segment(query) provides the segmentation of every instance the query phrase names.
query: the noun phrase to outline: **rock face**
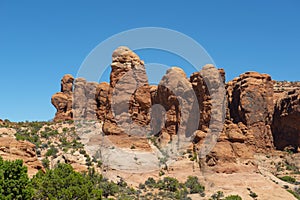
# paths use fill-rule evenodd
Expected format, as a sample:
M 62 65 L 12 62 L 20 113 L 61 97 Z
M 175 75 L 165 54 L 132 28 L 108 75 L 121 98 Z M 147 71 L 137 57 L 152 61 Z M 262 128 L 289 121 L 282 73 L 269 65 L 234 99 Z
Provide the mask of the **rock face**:
M 74 97 L 73 104 L 74 120 L 96 120 L 97 118 L 97 113 L 96 115 L 97 109 L 97 100 L 96 93 L 98 85 L 98 83 L 92 82 L 88 82 L 83 78 L 77 78 L 75 81 L 74 86 L 73 99 Z
M 116 135 L 125 133 L 129 134 L 139 134 L 139 127 L 149 125 L 150 121 L 150 113 L 151 101 L 150 90 L 144 64 L 136 54 L 126 47 L 119 47 L 113 52 L 112 59 L 110 79 L 110 86 L 108 91 L 106 115 L 104 122 L 103 129 L 104 133 L 108 135 Z
M 282 150 L 286 147 L 290 146 L 294 148 L 295 152 L 300 146 L 300 89 L 295 89 L 285 92 L 282 98 L 278 99 L 275 105 L 275 109 L 273 118 L 274 118 L 272 125 L 272 130 L 274 139 L 274 143 L 276 148 Z
M 272 117 L 273 112 L 274 108 L 273 99 L 273 82 L 270 76 L 265 74 L 261 74 L 254 72 L 248 72 L 228 83 L 227 91 L 228 93 L 228 105 L 230 112 L 230 118 L 235 124 L 242 123 L 251 131 L 255 139 L 255 146 L 260 149 L 273 148 L 273 140 L 271 131 Z
M 193 133 L 198 127 L 197 121 L 194 120 L 200 120 L 196 117 L 200 114 L 194 111 L 198 110 L 198 105 L 194 93 L 192 85 L 189 80 L 186 76 L 185 72 L 181 68 L 173 67 L 166 71 L 166 75 L 162 79 L 157 87 L 152 87 L 151 91 L 152 101 L 152 105 L 154 105 L 152 112 L 152 128 L 154 134 L 160 137 L 159 140 L 163 145 L 171 141 L 174 136 L 179 135 L 184 135 L 190 137 Z
M 224 169 L 218 169 L 218 171 L 227 171 L 226 167 L 230 163 L 245 162 L 249 159 L 253 158 L 254 152 L 268 151 L 273 149 L 273 139 L 271 130 L 272 116 L 274 108 L 273 99 L 273 82 L 269 75 L 261 74 L 254 72 L 248 72 L 227 83 L 227 103 L 226 118 L 223 130 L 220 135 L 217 143 L 213 150 L 208 154 L 205 161 L 207 165 L 212 166 L 218 165 L 225 166 Z M 200 126 L 204 132 L 207 124 L 211 119 L 207 118 L 211 115 L 209 112 L 209 103 L 207 103 L 200 106 L 200 108 L 204 108 L 202 112 L 208 113 L 202 122 L 204 125 Z M 202 86 L 200 98 L 206 98 L 205 102 L 209 102 L 209 95 Z M 195 137 L 201 142 L 201 137 Z
M 29 176 L 32 176 L 38 172 L 38 170 L 44 170 L 42 164 L 37 158 L 35 150 L 35 145 L 29 142 L 25 141 L 18 141 L 13 138 L 9 137 L 0 137 L 0 156 L 5 160 L 14 160 L 19 159 L 23 160 L 24 166 L 25 164 L 28 168 L 28 172 Z
M 205 142 L 205 138 L 213 134 L 213 129 L 220 133 L 216 145 L 204 159 L 204 164 L 211 166 L 222 165 L 226 166 L 230 163 L 235 163 L 240 159 L 244 160 L 253 158 L 254 149 L 251 142 L 252 136 L 248 130 L 247 126 L 241 122 L 234 123 L 230 118 L 230 111 L 224 101 L 220 100 L 225 96 L 222 90 L 222 83 L 225 84 L 225 73 L 223 69 L 219 69 L 219 71 L 215 73 L 203 73 L 197 72 L 193 74 L 190 79 L 193 85 L 199 104 L 199 109 L 201 114 L 199 124 L 198 131 L 195 132 L 194 142 L 196 151 L 201 151 Z M 219 105 L 219 107 L 213 109 L 213 105 Z M 226 120 L 222 122 L 222 117 L 226 116 Z M 213 66 L 207 66 L 208 69 L 213 69 Z M 217 171 L 228 171 L 227 169 L 219 170 Z M 219 127 L 223 127 L 223 129 L 216 129 Z M 202 78 L 204 74 L 206 79 Z M 228 96 L 228 90 L 227 92 L 227 98 Z M 218 133 L 214 134 L 218 136 Z

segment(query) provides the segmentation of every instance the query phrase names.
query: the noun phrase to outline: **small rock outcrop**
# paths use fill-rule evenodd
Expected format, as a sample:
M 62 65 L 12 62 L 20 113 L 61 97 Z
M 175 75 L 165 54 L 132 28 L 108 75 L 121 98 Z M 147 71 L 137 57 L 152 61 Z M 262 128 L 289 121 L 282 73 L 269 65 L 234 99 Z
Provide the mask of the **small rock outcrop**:
M 73 112 L 72 108 L 73 100 L 73 85 L 74 79 L 72 75 L 68 74 L 64 76 L 61 81 L 61 92 L 59 92 L 53 95 L 51 101 L 52 105 L 53 104 L 57 111 L 54 118 L 54 121 L 59 121 L 72 120 L 73 118 Z
M 36 149 L 35 145 L 27 141 L 18 141 L 15 139 L 11 137 L 0 137 L 0 156 L 5 160 L 15 160 L 19 159 L 23 160 L 24 165 L 28 167 L 28 172 L 29 176 L 32 176 L 38 172 L 38 170 L 44 170 L 44 168 L 42 164 L 38 159 L 36 155 Z

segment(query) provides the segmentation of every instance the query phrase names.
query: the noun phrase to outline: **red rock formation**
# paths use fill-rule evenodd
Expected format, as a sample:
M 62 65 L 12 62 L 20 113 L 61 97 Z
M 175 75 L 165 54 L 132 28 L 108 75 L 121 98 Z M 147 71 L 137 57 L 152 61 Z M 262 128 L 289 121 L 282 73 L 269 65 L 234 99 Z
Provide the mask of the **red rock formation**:
M 126 47 L 119 47 L 113 52 L 112 59 L 110 79 L 110 86 L 107 99 L 108 99 L 106 118 L 104 122 L 103 129 L 104 133 L 108 135 L 122 134 L 125 133 L 130 135 L 133 134 L 139 134 L 139 128 L 148 125 L 150 122 L 150 110 L 151 104 L 150 87 L 149 87 L 145 70 L 144 63 L 136 54 Z
M 240 77 L 233 80 L 228 83 L 227 91 L 228 95 L 228 104 L 230 112 L 230 118 L 235 124 L 241 122 L 251 131 L 254 136 L 255 140 L 255 146 L 259 149 L 273 148 L 273 140 L 270 126 L 272 122 L 272 116 L 274 108 L 273 97 L 273 83 L 270 76 L 265 74 L 260 74 L 256 72 L 247 72 L 247 73 L 240 75 Z
M 192 74 L 190 78 L 190 82 L 191 82 L 197 98 L 199 105 L 199 109 L 201 114 L 199 122 L 198 129 L 203 131 L 207 131 L 209 124 L 211 113 L 211 99 L 208 88 L 207 87 L 205 81 L 200 72 L 196 72 Z
M 223 131 L 220 135 L 217 143 L 213 149 L 206 157 L 206 161 L 207 165 L 212 166 L 219 165 L 223 165 L 227 163 L 235 163 L 239 160 L 241 161 L 243 160 L 252 159 L 254 155 L 255 151 L 255 145 L 253 142 L 253 136 L 251 133 L 243 123 L 234 124 L 232 121 L 226 120 Z M 199 139 L 199 136 L 195 137 Z
M 61 81 L 61 91 L 53 95 L 51 101 L 57 110 L 54 121 L 60 121 L 76 119 L 79 120 L 95 120 L 100 119 L 104 120 L 107 104 L 107 98 L 108 92 L 107 83 L 103 83 L 99 84 L 94 82 L 88 82 L 83 78 L 76 78 L 76 80 L 70 75 L 65 75 Z
M 233 163 L 237 162 L 237 159 L 246 159 L 253 158 L 254 153 L 257 151 L 263 151 L 273 148 L 273 140 L 271 131 L 271 127 L 273 110 L 273 83 L 269 75 L 260 74 L 255 72 L 248 72 L 235 79 L 227 84 L 227 88 L 228 108 L 223 130 L 219 137 L 216 145 L 212 151 L 207 156 L 205 161 L 209 166 L 222 165 L 225 163 Z M 208 118 L 211 116 L 210 109 L 211 104 L 210 101 L 209 93 L 206 88 L 206 84 L 199 74 L 193 74 L 191 78 L 200 103 L 199 106 L 202 113 L 205 113 L 200 121 L 199 128 L 202 132 L 196 132 L 195 140 L 199 143 L 196 146 L 198 150 L 200 148 L 205 136 L 210 135 L 206 132 L 208 123 L 213 119 Z M 220 76 L 224 77 L 223 72 Z M 202 84 L 202 88 L 198 86 Z
M 159 133 L 168 142 L 172 136 L 177 134 L 178 129 L 180 121 L 180 111 L 178 99 L 174 93 L 173 89 L 175 89 L 176 79 L 172 78 L 173 75 L 180 79 L 186 79 L 186 76 L 180 68 L 171 68 L 162 79 L 157 88 L 157 90 L 153 99 L 153 104 L 159 104 L 164 108 L 163 112 L 156 112 L 152 114 L 152 118 L 156 120 L 155 125 L 157 127 L 162 128 Z M 167 87 L 171 85 L 167 85 L 169 81 L 173 81 L 172 85 L 175 87 L 169 88 Z
M 38 172 L 38 170 L 44 170 L 42 164 L 37 158 L 35 149 L 35 145 L 29 142 L 25 141 L 18 141 L 13 138 L 9 137 L 0 137 L 0 156 L 5 160 L 14 160 L 19 159 L 23 160 L 24 165 L 28 167 L 28 172 L 29 176 L 32 176 Z
M 108 103 L 108 96 L 109 88 L 109 84 L 105 82 L 101 82 L 103 83 L 98 84 L 96 91 L 96 95 L 97 111 L 96 110 L 97 118 L 100 119 L 102 121 L 104 121 L 106 118 L 106 111 Z
M 176 134 L 184 133 L 188 135 L 195 135 L 194 141 L 196 150 L 200 150 L 207 137 L 213 138 L 217 132 L 221 132 L 215 147 L 205 158 L 208 165 L 213 166 L 219 163 L 233 163 L 240 159 L 252 158 L 255 152 L 273 150 L 273 136 L 276 148 L 282 149 L 290 145 L 297 148 L 300 143 L 299 111 L 299 90 L 285 91 L 295 88 L 299 88 L 300 84 L 296 82 L 278 82 L 272 81 L 270 75 L 248 72 L 227 83 L 226 87 L 228 106 L 224 105 L 221 85 L 225 83 L 225 73 L 223 69 L 219 69 L 218 73 L 211 73 L 211 70 L 217 70 L 211 65 L 204 66 L 204 71 L 193 73 L 188 80 L 183 70 L 177 67 L 169 68 L 158 86 L 148 86 L 144 63 L 136 54 L 126 47 L 120 47 L 113 52 L 110 79 L 110 83 L 90 83 L 81 78 L 76 79 L 73 87 L 74 78 L 67 74 L 61 81 L 61 92 L 52 96 L 52 102 L 57 110 L 55 121 L 71 119 L 75 117 L 82 118 L 97 119 L 103 122 L 103 131 L 106 135 L 141 134 L 152 133 L 159 137 L 161 143 L 168 143 Z M 226 120 L 223 125 L 224 112 L 226 112 Z M 73 94 L 75 100 L 71 101 Z M 191 91 L 195 96 L 189 94 Z
M 181 68 L 173 67 L 168 69 L 166 73 L 160 82 L 158 87 L 154 86 L 151 87 L 151 94 L 153 107 L 152 112 L 152 125 L 153 133 L 159 135 L 159 140 L 162 145 L 166 144 L 173 140 L 173 137 L 176 136 L 175 138 L 184 137 L 178 140 L 192 137 L 193 133 L 198 128 L 199 116 L 199 112 L 197 99 L 192 85 L 184 72 Z
M 57 110 L 54 120 L 55 121 L 60 121 L 69 120 L 73 119 L 72 104 L 73 102 L 72 97 L 73 83 L 74 79 L 73 76 L 68 74 L 63 77 L 61 81 L 61 92 L 59 92 L 53 95 L 51 101 L 51 102 Z

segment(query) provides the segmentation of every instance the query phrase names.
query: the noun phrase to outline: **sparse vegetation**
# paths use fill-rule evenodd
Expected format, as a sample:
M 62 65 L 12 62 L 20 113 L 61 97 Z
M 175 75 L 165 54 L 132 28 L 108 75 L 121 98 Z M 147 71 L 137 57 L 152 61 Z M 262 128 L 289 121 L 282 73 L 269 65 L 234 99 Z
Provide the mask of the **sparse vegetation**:
M 218 191 L 212 195 L 210 199 L 211 200 L 221 200 L 224 196 L 223 192 L 222 191 Z
M 190 160 L 193 161 L 197 161 L 197 153 L 195 152 L 194 151 L 192 155 L 190 155 Z
M 295 190 L 286 190 L 293 195 L 293 196 L 299 200 L 300 200 L 300 188 L 296 188 Z
M 200 184 L 198 178 L 198 177 L 193 176 L 189 176 L 186 182 L 185 181 L 185 186 L 190 190 L 190 194 L 194 194 L 197 193 L 201 194 L 204 193 L 205 187 Z
M 50 162 L 48 158 L 44 158 L 43 160 L 42 158 L 42 164 L 45 169 L 49 169 L 50 163 Z
M 249 193 L 250 197 L 255 198 L 259 196 L 255 193 L 256 192 L 251 191 L 250 190 L 250 195 Z
M 232 195 L 225 197 L 225 199 L 223 200 L 242 200 L 242 198 L 238 195 Z
M 242 200 L 242 198 L 238 195 L 231 195 L 224 197 L 224 193 L 221 191 L 217 191 L 219 192 L 214 193 L 209 200 Z
M 159 176 L 161 176 L 165 175 L 165 173 L 162 169 L 161 171 L 160 169 Z
M 288 176 L 282 176 L 284 177 L 279 177 L 281 180 L 289 183 L 294 184 L 296 183 L 296 179 L 292 177 Z
M 45 156 L 49 157 L 47 156 L 53 156 L 55 158 L 57 156 L 58 150 L 56 147 L 52 146 L 48 149 L 48 150 L 45 155 Z

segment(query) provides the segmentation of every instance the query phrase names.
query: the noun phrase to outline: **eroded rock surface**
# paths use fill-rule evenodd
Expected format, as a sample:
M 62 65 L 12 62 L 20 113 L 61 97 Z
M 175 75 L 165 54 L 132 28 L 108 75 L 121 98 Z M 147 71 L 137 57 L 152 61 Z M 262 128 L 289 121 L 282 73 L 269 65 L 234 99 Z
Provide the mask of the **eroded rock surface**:
M 0 137 L 0 156 L 5 160 L 15 160 L 19 159 L 23 160 L 24 165 L 28 167 L 28 172 L 29 176 L 32 176 L 38 172 L 38 170 L 44 170 L 44 168 L 41 163 L 38 159 L 36 155 L 36 152 L 35 145 L 27 141 L 18 141 L 15 139 L 11 137 Z
M 108 91 L 106 117 L 104 120 L 103 130 L 105 134 L 109 135 L 128 134 L 128 135 L 135 134 L 146 134 L 139 132 L 139 128 L 149 125 L 150 121 L 150 111 L 151 103 L 150 86 L 148 85 L 148 81 L 143 61 L 132 51 L 126 47 L 119 47 L 113 52 L 112 59 L 110 79 L 110 86 Z
M 252 133 L 255 139 L 255 146 L 259 149 L 269 149 L 273 148 L 273 140 L 271 130 L 272 117 L 274 109 L 273 96 L 273 82 L 270 76 L 266 74 L 260 74 L 256 72 L 247 72 L 247 73 L 240 75 L 240 77 L 233 80 L 228 83 L 227 91 L 228 93 L 228 104 L 230 112 L 230 118 L 235 124 L 242 122 Z
M 73 83 L 74 79 L 72 75 L 67 74 L 67 75 L 64 76 L 61 81 L 61 92 L 59 92 L 53 95 L 51 101 L 51 102 L 57 110 L 54 120 L 55 121 L 62 121 L 69 120 L 73 119 L 73 113 L 72 109 L 73 99 L 72 100 L 73 94 Z
M 289 91 L 284 94 L 282 98 L 278 99 L 275 105 L 275 110 L 273 118 L 274 118 L 272 125 L 272 129 L 273 133 L 275 148 L 282 150 L 286 147 L 292 146 L 296 152 L 300 145 L 300 89 L 295 89 Z

